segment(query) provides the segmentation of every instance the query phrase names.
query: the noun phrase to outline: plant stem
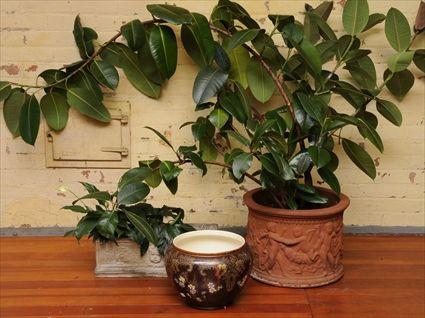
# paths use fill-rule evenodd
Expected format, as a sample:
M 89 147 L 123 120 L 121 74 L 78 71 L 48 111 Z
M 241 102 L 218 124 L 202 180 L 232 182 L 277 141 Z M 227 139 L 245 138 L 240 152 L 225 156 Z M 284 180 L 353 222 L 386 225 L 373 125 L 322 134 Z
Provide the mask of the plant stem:
M 296 120 L 292 102 L 288 96 L 290 92 L 285 90 L 284 85 L 273 71 L 271 68 L 257 52 L 249 46 L 245 44 L 241 45 L 250 53 L 260 62 L 262 66 L 272 78 L 280 94 L 283 98 L 286 105 L 287 105 L 295 125 L 296 132 L 298 136 L 301 136 L 301 129 Z M 210 24 L 210 28 L 215 31 L 231 38 L 232 34 L 225 30 L 216 27 Z M 303 140 L 300 140 L 299 143 L 302 150 L 304 150 L 305 146 Z
M 328 75 L 323 83 L 323 88 L 325 85 L 332 77 L 341 65 L 343 64 L 344 60 L 344 59 L 349 51 L 354 41 L 354 37 L 352 35 L 349 44 L 346 49 L 343 53 L 340 59 L 336 64 L 334 68 L 329 75 Z

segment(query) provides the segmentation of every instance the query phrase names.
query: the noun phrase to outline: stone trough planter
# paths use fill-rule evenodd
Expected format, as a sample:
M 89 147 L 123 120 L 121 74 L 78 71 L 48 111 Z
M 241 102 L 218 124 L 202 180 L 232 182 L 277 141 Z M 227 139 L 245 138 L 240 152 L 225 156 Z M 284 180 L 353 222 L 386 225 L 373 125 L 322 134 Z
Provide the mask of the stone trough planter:
M 128 239 L 120 239 L 116 245 L 114 242 L 101 243 L 96 241 L 96 262 L 95 275 L 98 277 L 167 277 L 163 258 L 152 244 L 149 247 L 147 252 L 142 257 L 140 254 L 140 249 L 138 244 Z M 219 227 L 215 224 L 192 224 L 197 230 L 202 229 L 211 229 L 213 230 Z

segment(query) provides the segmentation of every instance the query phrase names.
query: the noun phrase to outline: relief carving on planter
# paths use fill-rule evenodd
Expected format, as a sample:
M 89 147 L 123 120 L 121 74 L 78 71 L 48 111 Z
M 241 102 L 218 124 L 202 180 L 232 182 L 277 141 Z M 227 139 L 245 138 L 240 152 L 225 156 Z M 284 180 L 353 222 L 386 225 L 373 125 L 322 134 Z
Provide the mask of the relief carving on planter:
M 260 251 L 254 257 L 254 271 L 265 272 L 274 276 L 295 278 L 311 274 L 325 276 L 336 271 L 341 265 L 342 251 L 343 253 L 342 241 L 343 227 L 342 218 L 338 217 L 333 219 L 319 220 L 313 222 L 309 221 L 295 220 L 286 220 L 278 223 L 269 221 L 263 218 L 256 217 L 250 219 L 251 224 L 248 226 L 247 241 L 249 246 L 256 247 L 251 249 L 253 251 Z

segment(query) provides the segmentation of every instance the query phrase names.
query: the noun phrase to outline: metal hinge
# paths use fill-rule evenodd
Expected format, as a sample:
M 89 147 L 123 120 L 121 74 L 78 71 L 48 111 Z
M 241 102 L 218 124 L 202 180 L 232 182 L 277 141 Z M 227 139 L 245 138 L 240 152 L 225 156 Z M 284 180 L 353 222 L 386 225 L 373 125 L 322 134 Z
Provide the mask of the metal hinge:
M 122 147 L 101 147 L 101 151 L 104 152 L 114 152 L 121 153 L 122 156 L 127 156 L 129 155 L 129 151 L 128 148 Z
M 127 124 L 128 122 L 128 115 L 123 114 L 119 113 L 120 114 L 111 114 L 111 119 L 115 120 L 119 120 L 121 123 L 122 124 Z

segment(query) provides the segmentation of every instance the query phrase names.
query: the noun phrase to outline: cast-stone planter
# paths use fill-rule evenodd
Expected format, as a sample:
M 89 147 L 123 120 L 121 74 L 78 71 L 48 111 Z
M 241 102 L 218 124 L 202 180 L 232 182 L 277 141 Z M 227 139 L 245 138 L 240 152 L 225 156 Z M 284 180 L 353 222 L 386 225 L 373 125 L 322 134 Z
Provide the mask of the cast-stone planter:
M 247 192 L 244 196 L 244 202 L 248 207 L 249 211 L 247 231 L 247 242 L 253 254 L 253 268 L 251 274 L 253 278 L 265 283 L 278 286 L 299 288 L 320 286 L 335 282 L 343 276 L 342 254 L 343 250 L 343 214 L 349 203 L 349 198 L 342 194 L 338 196 L 332 191 L 320 187 L 316 188 L 323 194 L 334 200 L 334 204 L 323 208 L 307 210 L 290 210 L 269 207 L 258 203 L 258 197 L 262 195 L 260 188 Z
M 163 258 L 151 243 L 147 251 L 142 257 L 140 254 L 140 248 L 138 244 L 128 239 L 120 239 L 117 243 L 111 242 L 101 243 L 97 241 L 96 244 L 96 262 L 95 275 L 99 277 L 167 277 Z M 197 229 L 216 229 L 219 227 L 215 224 L 192 224 Z

